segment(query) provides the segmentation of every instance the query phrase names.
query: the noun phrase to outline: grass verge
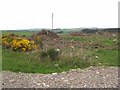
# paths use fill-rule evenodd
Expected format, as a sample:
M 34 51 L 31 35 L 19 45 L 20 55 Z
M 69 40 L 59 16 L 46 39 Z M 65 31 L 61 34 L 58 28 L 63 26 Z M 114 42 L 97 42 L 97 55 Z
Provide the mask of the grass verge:
M 2 56 L 2 70 L 7 70 L 15 72 L 19 72 L 32 73 L 52 73 L 57 72 L 57 73 L 70 70 L 70 69 L 74 69 L 81 68 L 81 69 L 86 68 L 92 65 L 95 66 L 118 66 L 118 52 L 115 50 L 99 50 L 94 53 L 96 54 L 92 56 L 95 57 L 96 55 L 100 58 L 93 58 L 92 62 L 88 62 L 86 59 L 86 61 L 84 60 L 80 60 L 76 58 L 68 59 L 67 58 L 65 59 L 53 61 L 47 60 L 41 61 L 34 58 L 37 57 L 33 54 L 28 53 L 14 52 L 11 51 L 6 49 L 4 49 L 3 48 L 2 53 L 5 53 Z
M 2 50 L 3 55 L 1 56 L 3 56 L 2 59 L 3 59 L 2 62 L 2 70 L 7 70 L 15 72 L 19 72 L 32 73 L 50 73 L 67 71 L 71 69 L 80 68 L 85 68 L 90 66 L 90 63 L 89 62 L 85 62 L 80 60 L 75 59 L 67 60 L 61 60 L 51 61 L 47 60 L 46 62 L 46 60 L 44 61 L 36 60 L 34 56 L 32 53 L 33 56 L 31 56 L 31 54 L 24 53 L 18 52 L 13 52 L 9 50 L 5 49 Z M 32 57 L 34 58 L 31 58 Z

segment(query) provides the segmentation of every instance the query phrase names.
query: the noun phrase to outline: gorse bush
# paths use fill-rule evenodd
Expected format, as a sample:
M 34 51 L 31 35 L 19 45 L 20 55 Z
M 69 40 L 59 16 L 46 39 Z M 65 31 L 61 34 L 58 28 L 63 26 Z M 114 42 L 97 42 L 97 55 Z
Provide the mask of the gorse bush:
M 58 58 L 59 52 L 59 50 L 57 49 L 50 48 L 52 49 L 48 49 L 47 54 L 48 52 L 48 57 L 49 55 L 50 59 L 54 61 L 55 60 L 60 59 Z
M 18 38 L 20 39 L 14 39 L 11 43 L 11 47 L 13 51 L 25 51 L 23 52 L 27 51 L 30 51 L 36 49 L 37 47 L 34 42 L 35 41 L 30 41 L 26 39 Z
M 22 52 L 30 51 L 34 50 L 38 48 L 38 44 L 37 46 L 34 41 L 31 41 L 26 38 L 21 37 L 17 37 L 19 36 L 12 34 L 8 34 L 10 35 L 4 36 L 2 38 L 2 46 L 5 48 L 10 49 L 14 51 L 24 51 Z

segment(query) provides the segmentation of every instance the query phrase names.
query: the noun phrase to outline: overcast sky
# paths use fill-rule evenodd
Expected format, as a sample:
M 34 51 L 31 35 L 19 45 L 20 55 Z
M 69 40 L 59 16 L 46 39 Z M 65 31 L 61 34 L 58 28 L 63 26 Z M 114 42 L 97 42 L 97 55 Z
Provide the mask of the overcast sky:
M 39 28 L 51 28 L 51 24 L 52 18 L 51 20 L 52 15 L 52 11 L 54 14 L 54 28 L 74 28 L 89 27 L 108 28 L 117 28 L 118 26 L 118 1 L 120 0 L 0 0 L 0 30 L 7 29 L 20 29 Z

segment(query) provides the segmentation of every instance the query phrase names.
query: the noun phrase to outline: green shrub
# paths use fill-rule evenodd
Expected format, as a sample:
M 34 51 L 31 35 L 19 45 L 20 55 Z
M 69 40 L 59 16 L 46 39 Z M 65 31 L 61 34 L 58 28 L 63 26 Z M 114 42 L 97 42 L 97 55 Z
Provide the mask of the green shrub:
M 47 52 L 45 51 L 43 51 L 40 53 L 40 57 L 42 60 L 47 58 L 48 56 Z
M 53 61 L 57 59 L 58 59 L 59 51 L 58 51 L 55 49 L 51 48 L 50 50 L 49 48 L 47 52 L 51 60 Z

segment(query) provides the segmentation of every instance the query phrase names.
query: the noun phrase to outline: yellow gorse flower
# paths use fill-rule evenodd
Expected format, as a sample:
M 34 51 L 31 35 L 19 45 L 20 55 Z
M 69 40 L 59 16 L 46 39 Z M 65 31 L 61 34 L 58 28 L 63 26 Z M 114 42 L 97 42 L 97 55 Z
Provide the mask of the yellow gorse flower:
M 9 45 L 9 49 L 10 48 L 15 51 L 23 51 L 24 52 L 34 50 L 38 48 L 38 47 L 35 43 L 34 41 L 31 41 L 25 38 L 18 37 L 14 36 L 10 36 L 8 34 L 7 36 L 3 36 L 2 39 L 2 43 L 3 47 L 7 48 Z

